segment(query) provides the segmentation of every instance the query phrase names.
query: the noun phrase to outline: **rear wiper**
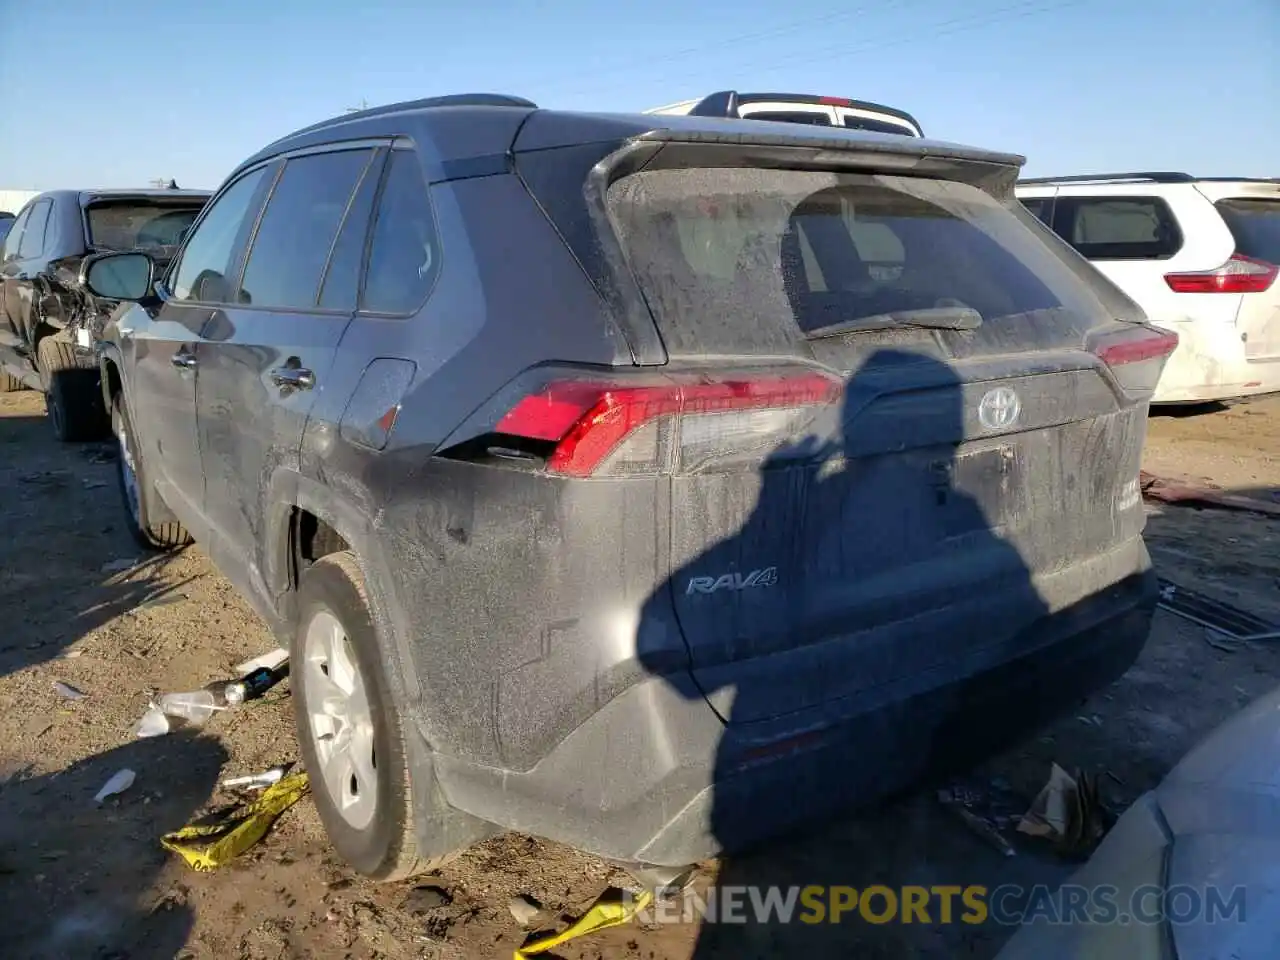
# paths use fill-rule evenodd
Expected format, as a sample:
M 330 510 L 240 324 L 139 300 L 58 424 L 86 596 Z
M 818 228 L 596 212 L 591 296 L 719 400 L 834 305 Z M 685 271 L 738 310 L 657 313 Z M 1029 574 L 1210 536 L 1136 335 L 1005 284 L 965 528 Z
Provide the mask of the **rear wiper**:
M 982 316 L 978 311 L 967 307 L 940 307 L 890 312 L 841 321 L 806 331 L 807 339 L 817 339 L 855 332 L 903 327 L 912 327 L 934 329 L 972 330 L 982 325 Z

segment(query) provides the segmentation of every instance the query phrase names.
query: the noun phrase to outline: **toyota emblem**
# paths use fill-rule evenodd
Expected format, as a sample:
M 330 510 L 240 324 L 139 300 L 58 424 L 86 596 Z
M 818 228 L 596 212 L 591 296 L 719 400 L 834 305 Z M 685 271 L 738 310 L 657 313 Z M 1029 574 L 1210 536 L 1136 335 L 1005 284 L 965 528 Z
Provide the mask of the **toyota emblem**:
M 978 406 L 978 416 L 982 426 L 990 430 L 1002 430 L 1013 426 L 1020 415 L 1021 403 L 1017 394 L 1009 387 L 1001 386 L 990 390 L 983 396 Z

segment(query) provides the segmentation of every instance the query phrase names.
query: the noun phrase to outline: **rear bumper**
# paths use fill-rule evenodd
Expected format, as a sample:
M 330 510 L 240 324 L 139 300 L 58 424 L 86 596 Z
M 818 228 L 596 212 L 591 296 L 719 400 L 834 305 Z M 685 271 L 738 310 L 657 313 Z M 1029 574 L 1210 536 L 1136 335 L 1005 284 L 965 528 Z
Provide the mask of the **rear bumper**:
M 678 866 L 760 841 L 843 808 L 872 802 L 936 773 L 967 766 L 1020 739 L 1119 676 L 1132 664 L 1146 640 L 1157 598 L 1155 579 L 1140 538 L 1108 559 L 1127 568 L 1081 594 L 1084 598 L 1036 621 L 1000 649 L 1019 651 L 1016 656 L 948 665 L 945 670 L 861 693 L 768 725 L 767 740 L 756 724 L 723 724 L 687 674 L 647 678 L 608 701 L 528 772 L 505 771 L 438 756 L 435 767 L 450 804 L 501 826 L 559 840 L 612 859 Z
M 1168 359 L 1151 402 L 1155 404 L 1195 403 L 1231 399 L 1280 391 L 1280 358 L 1251 360 L 1247 358 L 1239 330 L 1234 323 L 1189 318 L 1181 321 L 1156 321 L 1157 325 L 1179 334 L 1179 345 Z

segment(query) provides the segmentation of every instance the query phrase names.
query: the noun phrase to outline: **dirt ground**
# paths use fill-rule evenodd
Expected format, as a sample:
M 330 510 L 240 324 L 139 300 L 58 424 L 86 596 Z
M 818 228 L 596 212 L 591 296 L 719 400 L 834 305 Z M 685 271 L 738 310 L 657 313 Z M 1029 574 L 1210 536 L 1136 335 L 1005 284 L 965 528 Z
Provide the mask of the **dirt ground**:
M 544 905 L 532 928 L 558 928 L 624 875 L 595 859 L 542 840 L 509 834 L 480 845 L 437 874 L 407 883 L 377 885 L 355 878 L 332 856 L 309 798 L 287 811 L 264 842 L 217 873 L 197 874 L 158 844 L 160 834 L 232 799 L 217 781 L 296 758 L 287 683 L 260 701 L 218 716 L 199 733 L 135 741 L 132 729 L 154 691 L 192 690 L 229 675 L 233 664 L 276 645 L 262 624 L 196 547 L 168 559 L 142 556 L 124 530 L 109 447 L 58 445 L 52 438 L 39 394 L 0 395 L 0 789 L 0 956 L 130 958 L 507 958 L 526 936 L 507 908 L 512 895 L 529 894 Z M 1280 681 L 1280 646 L 1259 644 L 1224 650 L 1200 627 L 1161 611 L 1142 658 L 1123 679 L 1060 721 L 974 772 L 984 782 L 998 777 L 1029 799 L 1047 776 L 1051 761 L 1101 772 L 1102 795 L 1118 811 L 1153 785 L 1200 736 Z M 878 810 L 849 815 L 726 864 L 703 864 L 698 885 L 723 875 L 781 884 L 1024 884 L 1062 880 L 1073 867 L 1023 842 L 1018 857 L 1004 859 L 922 791 Z M 1149 543 L 1163 575 L 1280 622 L 1280 521 L 1251 514 L 1163 506 L 1150 509 Z M 1201 478 L 1271 498 L 1280 494 L 1280 398 L 1218 409 L 1156 414 L 1151 419 L 1146 468 L 1165 476 Z M 696 949 L 699 958 L 780 955 L 991 958 L 1011 931 L 989 927 L 853 924 L 792 931 L 706 928 Z M 687 958 L 694 954 L 699 926 L 619 927 L 557 948 L 563 958 Z M 92 797 L 121 767 L 137 772 L 133 788 L 99 806 Z M 71 701 L 55 692 L 57 680 L 88 694 Z M 413 890 L 424 883 L 438 887 L 445 896 Z

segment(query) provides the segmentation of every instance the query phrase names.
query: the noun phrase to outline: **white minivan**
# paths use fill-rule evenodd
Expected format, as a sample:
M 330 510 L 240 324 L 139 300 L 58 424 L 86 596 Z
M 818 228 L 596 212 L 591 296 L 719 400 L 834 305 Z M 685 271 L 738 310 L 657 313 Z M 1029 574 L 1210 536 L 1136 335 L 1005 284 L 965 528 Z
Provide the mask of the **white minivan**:
M 1280 392 L 1280 180 L 1236 178 L 1199 178 L 1183 173 L 1156 172 L 1021 180 L 1015 191 L 1021 202 L 1142 307 L 1152 322 L 1179 334 L 1179 345 L 1165 367 L 1152 403 L 1194 403 Z

